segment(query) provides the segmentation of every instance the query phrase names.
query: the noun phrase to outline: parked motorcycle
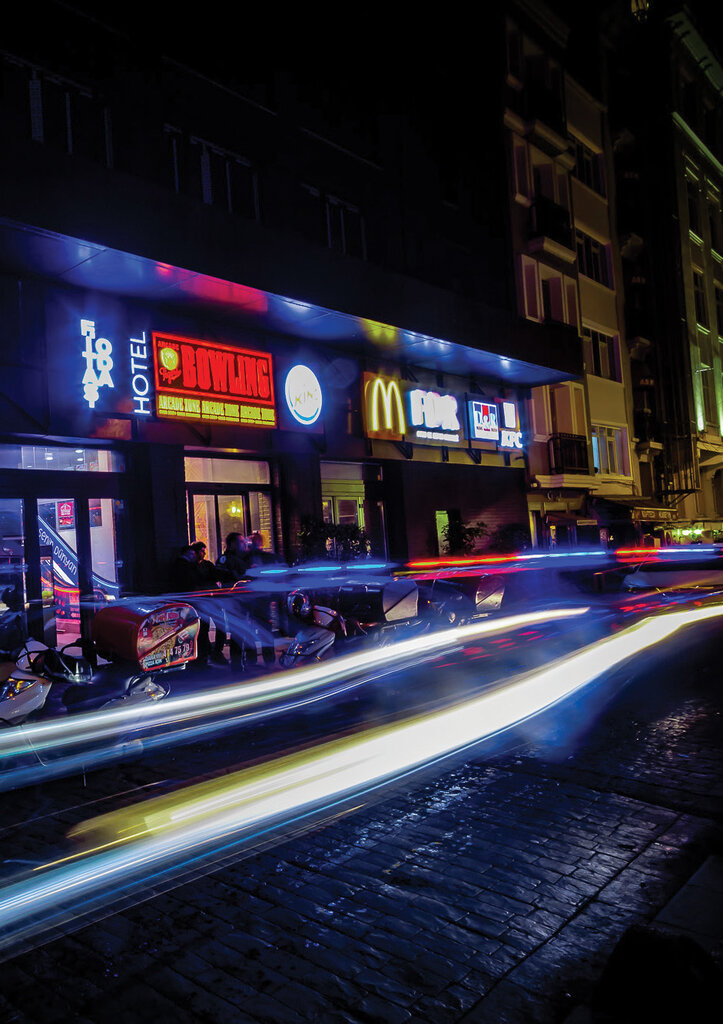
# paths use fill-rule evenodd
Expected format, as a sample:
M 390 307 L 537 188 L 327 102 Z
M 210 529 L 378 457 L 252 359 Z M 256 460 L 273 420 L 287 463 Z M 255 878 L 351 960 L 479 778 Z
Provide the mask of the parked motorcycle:
M 290 619 L 309 623 L 297 631 L 285 653 L 281 655 L 279 660 L 282 667 L 294 667 L 307 662 L 320 660 L 335 652 L 348 653 L 358 645 L 367 644 L 382 645 L 405 636 L 426 632 L 432 623 L 418 615 L 418 587 L 413 581 L 395 579 L 367 584 L 350 584 L 340 586 L 332 596 L 337 607 L 316 603 L 308 591 L 294 590 L 287 597 L 287 608 Z
M 158 677 L 172 669 L 182 668 L 196 656 L 199 619 L 193 608 L 185 602 L 173 602 L 156 607 L 116 605 L 100 610 L 93 620 L 91 641 L 75 641 L 59 649 L 48 647 L 37 640 L 28 640 L 17 650 L 0 660 L 0 725 L 16 725 L 45 710 L 51 688 L 62 688 L 62 704 L 66 711 L 74 713 L 156 700 L 168 695 L 170 688 Z M 81 651 L 79 656 L 69 652 L 75 648 Z

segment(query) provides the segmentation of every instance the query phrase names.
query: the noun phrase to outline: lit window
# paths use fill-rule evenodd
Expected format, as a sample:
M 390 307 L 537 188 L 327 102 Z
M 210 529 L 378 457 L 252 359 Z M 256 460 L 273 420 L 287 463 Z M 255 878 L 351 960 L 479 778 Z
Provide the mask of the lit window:
M 602 426 L 592 426 L 592 437 L 593 459 L 595 472 L 602 475 L 630 475 L 630 464 L 629 459 L 627 429 Z

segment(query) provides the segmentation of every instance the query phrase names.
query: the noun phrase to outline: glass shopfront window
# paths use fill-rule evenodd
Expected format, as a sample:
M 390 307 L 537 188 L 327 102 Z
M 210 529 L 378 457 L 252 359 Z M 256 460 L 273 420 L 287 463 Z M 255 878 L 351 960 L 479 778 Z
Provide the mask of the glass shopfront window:
M 23 502 L 19 499 L 0 499 L 0 649 L 4 649 L 6 637 L 8 647 L 13 643 L 9 632 L 13 627 L 13 620 L 19 615 L 24 630 L 27 598 L 25 588 L 25 544 L 23 514 Z
M 381 489 L 383 479 L 382 466 L 366 463 L 321 462 L 322 514 L 325 522 L 341 527 L 356 527 L 366 540 L 375 556 L 386 558 L 388 549 L 386 533 L 385 510 Z
M 200 482 L 218 484 L 270 485 L 270 471 L 268 462 L 236 459 L 186 457 L 184 461 L 185 465 L 185 478 L 187 483 L 193 483 Z
M 50 446 L 24 445 L 0 445 L 0 469 L 11 469 L 45 471 L 100 472 L 123 472 L 125 468 L 123 456 L 119 453 L 111 450 Z

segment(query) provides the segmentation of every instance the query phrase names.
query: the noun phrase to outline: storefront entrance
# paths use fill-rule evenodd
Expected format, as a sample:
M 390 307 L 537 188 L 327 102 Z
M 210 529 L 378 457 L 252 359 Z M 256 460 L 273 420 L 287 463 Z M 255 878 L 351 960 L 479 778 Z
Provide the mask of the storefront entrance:
M 231 458 L 186 457 L 184 461 L 187 494 L 188 532 L 190 542 L 201 540 L 207 544 L 207 558 L 215 562 L 224 549 L 225 539 L 232 531 L 248 537 L 256 533 L 260 534 L 263 550 L 276 551 L 269 463 Z
M 119 597 L 123 583 L 124 507 L 121 490 L 122 457 L 114 451 L 29 445 L 0 445 L 0 613 L 6 620 L 18 613 L 28 634 L 51 645 L 68 643 L 88 633 L 89 624 L 96 607 Z

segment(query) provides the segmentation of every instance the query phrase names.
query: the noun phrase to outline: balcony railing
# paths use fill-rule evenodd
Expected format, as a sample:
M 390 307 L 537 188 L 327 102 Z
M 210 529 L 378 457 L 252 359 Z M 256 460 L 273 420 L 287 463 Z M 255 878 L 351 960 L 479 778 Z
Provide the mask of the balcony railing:
M 552 434 L 548 441 L 549 460 L 551 474 L 589 474 L 587 440 L 585 436 L 563 433 Z
M 569 249 L 574 250 L 570 217 L 569 212 L 562 206 L 543 196 L 538 196 L 530 209 L 530 223 L 529 230 L 531 238 L 546 237 Z

